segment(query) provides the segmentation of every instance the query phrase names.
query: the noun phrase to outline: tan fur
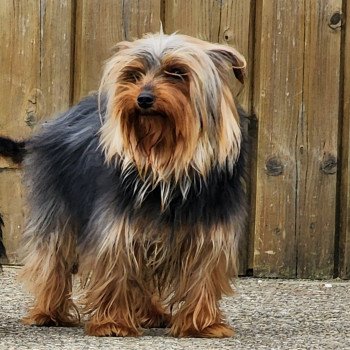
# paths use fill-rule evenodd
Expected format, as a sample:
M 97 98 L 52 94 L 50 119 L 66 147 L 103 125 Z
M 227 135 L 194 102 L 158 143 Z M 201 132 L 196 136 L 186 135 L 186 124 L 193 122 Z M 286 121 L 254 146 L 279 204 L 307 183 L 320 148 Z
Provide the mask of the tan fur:
M 79 321 L 71 295 L 72 284 L 71 271 L 79 252 L 79 271 L 82 281 L 82 290 L 79 303 L 87 319 L 86 334 L 98 336 L 136 336 L 142 334 L 142 328 L 166 326 L 173 336 L 224 337 L 233 336 L 233 329 L 226 324 L 219 309 L 219 301 L 223 295 L 234 293 L 230 283 L 237 273 L 237 241 L 241 224 L 229 219 L 224 223 L 215 223 L 210 228 L 200 223 L 189 226 L 181 224 L 175 227 L 157 225 L 146 217 L 133 216 L 132 221 L 127 212 L 116 218 L 112 208 L 105 210 L 91 230 L 100 239 L 78 252 L 73 234 L 62 232 L 54 232 L 41 241 L 35 233 L 36 227 L 28 228 L 25 267 L 22 273 L 37 301 L 24 321 L 28 324 L 47 325 L 71 325 Z M 123 42 L 118 45 L 116 54 L 107 62 L 100 88 L 100 94 L 107 97 L 107 112 L 101 119 L 100 144 L 108 163 L 121 165 L 124 178 L 136 167 L 141 181 L 133 185 L 140 205 L 149 192 L 159 185 L 161 194 L 161 210 L 165 210 L 171 201 L 174 187 L 179 185 L 184 201 L 191 186 L 202 187 L 203 183 L 193 183 L 194 175 L 199 174 L 204 178 L 213 167 L 226 167 L 232 171 L 240 152 L 241 136 L 237 110 L 227 82 L 227 71 L 233 69 L 239 80 L 244 76 L 245 60 L 235 49 L 217 44 L 210 44 L 187 36 L 158 34 L 132 42 Z M 150 89 L 155 96 L 154 106 L 147 115 L 137 110 L 137 98 L 144 89 Z M 139 52 L 148 52 L 157 58 L 151 65 L 140 58 Z M 177 73 L 177 67 L 184 73 Z
M 54 233 L 50 236 L 43 240 L 29 240 L 24 248 L 31 254 L 27 254 L 24 263 L 25 265 L 21 272 L 19 277 L 25 284 L 28 290 L 32 292 L 35 298 L 34 306 L 30 309 L 28 315 L 23 319 L 23 323 L 33 325 L 49 325 L 70 326 L 79 324 L 80 320 L 79 313 L 75 305 L 72 300 L 72 280 L 71 271 L 76 260 L 75 251 L 75 241 L 71 234 Z
M 88 262 L 89 266 L 81 265 L 82 271 L 94 271 L 85 282 L 86 294 L 82 302 L 86 314 L 92 317 L 86 327 L 87 333 L 93 335 L 115 335 L 120 336 L 141 334 L 141 328 L 171 324 L 170 333 L 176 336 L 202 335 L 206 336 L 219 336 L 219 334 L 228 334 L 230 328 L 225 326 L 217 304 L 223 294 L 230 295 L 233 291 L 230 281 L 236 274 L 236 242 L 232 233 L 234 227 L 233 223 L 228 226 L 218 226 L 210 232 L 205 227 L 185 228 L 176 233 L 175 240 L 170 246 L 168 239 L 170 233 L 166 227 L 153 227 L 152 223 L 143 221 L 130 222 L 127 218 L 116 221 L 109 229 L 101 246 L 97 247 L 98 255 L 88 249 L 85 253 L 87 257 L 94 256 L 93 261 L 82 255 L 82 261 Z M 173 315 L 170 322 L 169 310 L 173 310 Z M 210 327 L 220 332 L 215 335 Z
M 105 93 L 108 97 L 106 120 L 101 130 L 101 145 L 109 162 L 118 161 L 123 162 L 125 170 L 135 163 L 140 174 L 146 181 L 144 192 L 160 183 L 173 184 L 165 187 L 162 196 L 163 209 L 171 199 L 172 186 L 179 183 L 183 190 L 184 199 L 191 183 L 191 174 L 195 171 L 205 176 L 212 167 L 224 165 L 228 156 L 234 163 L 240 151 L 241 134 L 238 122 L 238 115 L 227 80 L 227 73 L 230 60 L 233 69 L 243 72 L 246 65 L 244 58 L 234 49 L 222 45 L 209 43 L 183 35 L 164 36 L 158 35 L 153 43 L 153 36 L 130 43 L 123 42 L 118 47 L 117 53 L 107 62 L 100 88 L 100 94 Z M 145 87 L 152 89 L 156 97 L 155 108 L 158 114 L 133 119 L 136 98 Z M 173 44 L 174 49 L 167 54 L 163 54 L 163 58 L 157 67 L 149 71 L 137 54 L 140 49 L 146 49 L 160 54 Z M 184 80 L 170 85 L 165 78 L 172 67 L 181 67 L 187 71 Z M 215 113 L 219 122 L 215 125 L 208 114 L 208 104 L 215 105 Z M 202 92 L 206 89 L 212 92 L 213 100 L 209 101 L 207 96 Z M 167 119 L 158 113 L 165 112 Z M 135 73 L 126 76 L 126 71 Z M 215 57 L 213 62 L 209 56 Z M 207 85 L 204 90 L 203 83 Z

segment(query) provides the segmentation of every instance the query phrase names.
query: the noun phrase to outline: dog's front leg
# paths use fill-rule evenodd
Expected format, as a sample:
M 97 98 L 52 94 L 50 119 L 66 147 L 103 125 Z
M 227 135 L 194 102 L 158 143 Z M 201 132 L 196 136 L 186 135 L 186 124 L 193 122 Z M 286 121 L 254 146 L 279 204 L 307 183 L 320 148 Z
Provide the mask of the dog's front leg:
M 236 273 L 235 254 L 235 246 L 231 244 L 229 239 L 225 239 L 225 234 L 221 236 L 215 236 L 219 239 L 214 238 L 209 242 L 200 244 L 193 239 L 192 242 L 186 243 L 186 247 L 190 247 L 181 258 L 182 263 L 180 264 L 179 279 L 174 285 L 174 293 L 172 304 L 179 306 L 178 310 L 173 317 L 170 332 L 173 336 L 182 337 L 213 337 L 220 338 L 233 336 L 234 332 L 232 328 L 225 322 L 222 314 L 219 308 L 219 301 L 223 295 L 229 295 L 234 292 L 230 283 Z M 184 247 L 180 251 L 185 252 Z

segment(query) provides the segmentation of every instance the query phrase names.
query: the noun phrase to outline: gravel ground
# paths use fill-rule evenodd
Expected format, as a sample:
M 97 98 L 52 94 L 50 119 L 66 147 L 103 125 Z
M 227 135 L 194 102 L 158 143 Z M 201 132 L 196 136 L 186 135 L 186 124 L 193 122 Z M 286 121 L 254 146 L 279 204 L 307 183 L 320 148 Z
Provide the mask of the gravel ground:
M 189 338 L 185 339 L 176 339 L 165 335 L 164 330 L 158 329 L 147 331 L 144 336 L 137 338 L 98 338 L 85 335 L 82 327 L 72 328 L 45 328 L 23 326 L 19 321 L 31 299 L 18 285 L 14 280 L 19 268 L 5 267 L 0 277 L 0 349 L 67 349 L 71 350 L 76 349 L 151 349 L 185 349 L 189 350 L 234 349 L 350 349 L 350 281 L 335 280 L 331 281 L 271 280 L 261 280 L 250 278 L 242 278 L 237 281 L 238 292 L 236 297 L 225 299 L 222 303 L 222 308 L 226 313 L 228 320 L 235 328 L 237 334 L 234 338 L 218 340 Z

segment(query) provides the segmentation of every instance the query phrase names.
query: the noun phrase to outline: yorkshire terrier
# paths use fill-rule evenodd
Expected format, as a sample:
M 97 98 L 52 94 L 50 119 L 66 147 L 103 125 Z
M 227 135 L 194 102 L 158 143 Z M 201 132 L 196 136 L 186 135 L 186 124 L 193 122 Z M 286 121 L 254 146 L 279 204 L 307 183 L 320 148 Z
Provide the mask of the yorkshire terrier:
M 83 296 L 79 300 L 86 319 L 86 334 L 97 336 L 138 336 L 145 327 L 168 327 L 171 335 L 179 337 L 230 337 L 234 331 L 225 321 L 219 306 L 220 297 L 233 293 L 231 282 L 237 274 L 237 245 L 246 219 L 245 161 L 244 138 L 240 122 L 243 113 L 236 106 L 230 88 L 230 72 L 243 83 L 246 64 L 244 57 L 232 47 L 210 43 L 184 35 L 146 35 L 142 39 L 117 44 L 115 54 L 106 64 L 99 91 L 56 118 L 44 124 L 40 132 L 24 143 L 13 142 L 11 150 L 2 153 L 15 159 L 24 158 L 24 176 L 29 194 L 30 215 L 24 237 L 24 267 L 21 275 L 35 298 L 35 303 L 23 321 L 27 324 L 41 326 L 53 325 L 68 326 L 79 323 L 79 312 L 72 299 L 72 274 L 79 273 L 82 279 Z M 0 144 L 13 141 L 2 138 Z

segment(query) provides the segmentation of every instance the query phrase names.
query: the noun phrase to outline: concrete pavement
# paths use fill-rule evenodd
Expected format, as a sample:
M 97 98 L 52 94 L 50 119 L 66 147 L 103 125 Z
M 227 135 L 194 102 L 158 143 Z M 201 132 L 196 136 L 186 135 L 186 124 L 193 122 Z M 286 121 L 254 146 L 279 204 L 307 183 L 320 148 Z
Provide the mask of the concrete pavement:
M 23 326 L 19 321 L 31 299 L 16 282 L 15 277 L 19 267 L 5 267 L 0 277 L 0 349 L 12 349 L 16 350 L 27 349 L 82 349 L 86 350 L 93 349 L 142 349 L 146 350 L 165 349 L 207 350 L 218 349 L 350 349 L 350 281 L 335 280 L 331 281 L 271 280 L 262 280 L 251 278 L 242 278 L 237 281 L 237 297 L 227 298 L 222 302 L 222 308 L 225 312 L 229 321 L 236 331 L 235 338 L 217 340 L 207 339 L 176 339 L 165 335 L 164 330 L 158 329 L 147 331 L 144 336 L 137 338 L 99 338 L 86 336 L 82 327 L 72 328 L 43 328 Z

